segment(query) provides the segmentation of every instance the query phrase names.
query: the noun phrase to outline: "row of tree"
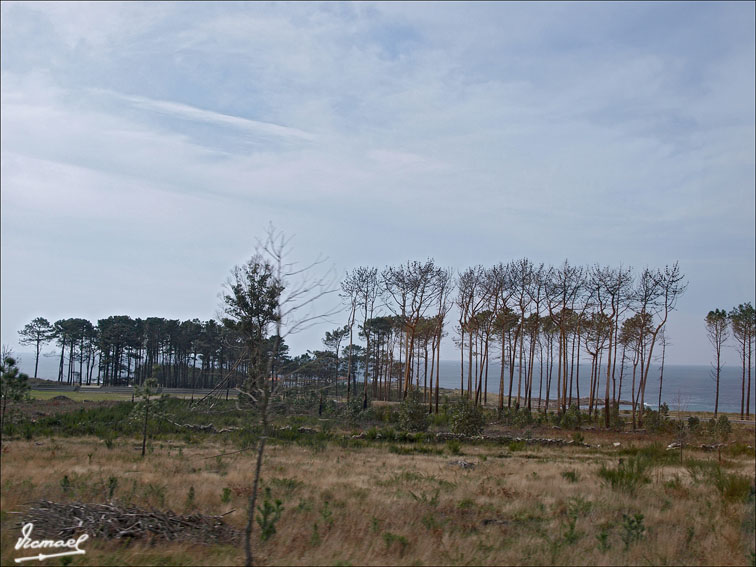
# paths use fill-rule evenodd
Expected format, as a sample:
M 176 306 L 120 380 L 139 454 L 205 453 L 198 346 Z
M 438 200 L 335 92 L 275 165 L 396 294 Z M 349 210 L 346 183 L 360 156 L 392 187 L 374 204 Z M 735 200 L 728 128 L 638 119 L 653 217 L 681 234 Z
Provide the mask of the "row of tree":
M 430 259 L 379 269 L 363 266 L 348 272 L 340 287 L 348 312 L 346 325 L 325 333 L 324 350 L 316 350 L 291 358 L 283 338 L 272 332 L 284 290 L 272 265 L 255 258 L 234 269 L 223 294 L 224 316 L 220 322 L 113 316 L 93 324 L 84 319 L 64 319 L 53 324 L 39 317 L 20 331 L 22 344 L 35 346 L 38 359 L 42 347 L 54 339 L 60 347 L 58 381 L 70 383 L 139 384 L 154 375 L 162 386 L 209 388 L 224 382 L 228 388 L 267 376 L 294 385 L 315 384 L 336 394 L 343 376 L 347 399 L 360 392 L 364 399 L 403 399 L 413 387 L 422 390 L 429 412 L 439 407 L 441 341 L 448 332 L 450 311 L 456 310 L 452 337 L 460 352 L 460 391 L 477 404 L 486 403 L 490 380 L 498 380 L 498 406 L 564 411 L 571 405 L 585 406 L 592 415 L 602 409 L 607 424 L 628 391 L 635 425 L 643 418 L 636 410 L 644 405 L 651 362 L 662 358 L 658 403 L 662 394 L 666 323 L 686 285 L 677 264 L 660 269 L 646 268 L 637 274 L 625 267 L 559 265 L 555 267 L 535 264 L 525 258 L 489 267 L 475 266 L 455 275 Z M 723 316 L 739 341 L 743 368 L 743 412 L 749 416 L 753 308 L 748 303 Z M 580 392 L 581 357 L 590 362 L 589 391 Z M 499 377 L 489 377 L 490 360 L 502 362 Z
M 389 397 L 394 383 L 399 396 L 403 397 L 422 380 L 427 405 L 438 404 L 440 346 L 452 307 L 457 309 L 453 338 L 460 351 L 460 391 L 477 404 L 487 402 L 490 360 L 500 359 L 498 408 L 524 405 L 546 411 L 552 401 L 561 413 L 573 404 L 587 403 L 589 412 L 597 412 L 602 400 L 606 425 L 622 397 L 623 381 L 632 373 L 630 392 L 634 426 L 638 407 L 644 404 L 649 373 L 656 354 L 665 349 L 664 328 L 687 284 L 676 263 L 663 269 L 646 268 L 637 274 L 625 267 L 560 265 L 555 267 L 535 264 L 526 258 L 489 267 L 471 266 L 454 277 L 451 270 L 440 268 L 431 260 L 378 269 L 364 266 L 349 272 L 340 287 L 350 312 L 346 326 L 329 334 L 330 342 L 348 337 L 350 354 L 354 348 L 354 327 L 365 341 L 364 390 L 372 380 L 373 396 Z M 592 362 L 589 391 L 580 396 L 579 379 L 581 354 Z M 348 354 L 347 375 L 352 384 L 352 357 Z
M 201 321 L 196 319 L 184 321 L 155 317 L 133 318 L 124 314 L 98 320 L 96 326 L 86 319 L 78 318 L 61 319 L 53 323 L 42 317 L 36 318 L 19 331 L 21 344 L 34 347 L 36 355 L 34 377 L 38 375 L 39 356 L 45 345 L 54 341 L 60 349 L 57 381 L 70 384 L 97 384 L 113 385 L 142 384 L 147 377 L 155 376 L 164 387 L 213 387 L 223 372 L 236 371 L 243 375 L 249 362 L 243 355 L 242 337 L 235 330 L 213 320 Z
M 713 364 L 713 372 L 716 384 L 715 405 L 715 415 L 717 415 L 720 390 L 720 378 L 722 367 L 722 350 L 731 335 L 735 341 L 735 347 L 740 358 L 742 371 L 741 380 L 741 404 L 740 411 L 741 419 L 750 416 L 752 352 L 756 338 L 756 311 L 752 304 L 748 302 L 737 306 L 728 312 L 722 309 L 716 309 L 708 313 L 705 319 L 707 335 L 715 351 L 715 360 Z

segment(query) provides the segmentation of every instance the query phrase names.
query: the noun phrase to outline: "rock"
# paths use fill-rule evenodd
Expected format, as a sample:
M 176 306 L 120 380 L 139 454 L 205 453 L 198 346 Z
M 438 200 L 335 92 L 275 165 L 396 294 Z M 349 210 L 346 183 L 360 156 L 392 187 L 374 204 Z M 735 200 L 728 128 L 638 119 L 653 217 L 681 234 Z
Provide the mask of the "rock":
M 449 465 L 454 466 L 458 466 L 464 469 L 473 469 L 475 468 L 475 464 L 462 459 L 461 460 L 453 461 L 449 462 Z
M 622 444 L 619 442 L 614 442 L 613 445 L 614 447 L 618 447 Z
M 679 442 L 672 442 L 667 446 L 667 450 L 670 450 L 679 449 L 681 446 Z

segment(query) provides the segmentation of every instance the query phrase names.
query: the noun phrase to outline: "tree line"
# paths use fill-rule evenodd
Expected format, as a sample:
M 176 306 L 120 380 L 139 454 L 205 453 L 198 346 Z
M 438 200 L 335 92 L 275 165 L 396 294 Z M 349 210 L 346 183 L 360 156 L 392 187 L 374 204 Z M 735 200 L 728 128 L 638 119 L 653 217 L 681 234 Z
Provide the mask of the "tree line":
M 232 329 L 214 320 L 201 321 L 197 319 L 183 321 L 158 317 L 134 318 L 127 315 L 117 315 L 98 320 L 96 325 L 83 318 L 68 318 L 51 323 L 43 317 L 36 318 L 19 331 L 21 344 L 34 347 L 36 355 L 34 377 L 38 375 L 39 356 L 45 345 L 55 341 L 59 350 L 58 382 L 69 384 L 84 384 L 123 385 L 142 384 L 146 378 L 156 377 L 161 385 L 168 387 L 212 388 L 223 372 L 234 371 L 243 374 L 248 361 L 242 356 L 243 348 L 240 335 Z
M 658 400 L 661 406 L 667 323 L 687 285 L 677 263 L 662 269 L 646 268 L 637 273 L 627 267 L 536 264 L 524 258 L 488 267 L 474 266 L 457 273 L 437 265 L 432 258 L 380 269 L 364 265 L 347 272 L 339 287 L 347 316 L 345 324 L 325 333 L 322 350 L 314 349 L 292 358 L 282 337 L 266 332 L 275 321 L 274 311 L 284 289 L 276 287 L 276 275 L 267 264 L 254 260 L 235 268 L 223 296 L 225 313 L 220 321 L 182 321 L 153 317 L 142 319 L 122 315 L 99 320 L 95 326 L 84 319 L 66 319 L 51 323 L 39 317 L 20 331 L 22 344 L 35 346 L 38 360 L 41 346 L 54 340 L 60 349 L 58 380 L 67 383 L 140 384 L 154 375 L 162 386 L 210 388 L 225 380 L 230 388 L 271 366 L 273 379 L 288 385 L 316 385 L 327 394 L 388 400 L 403 400 L 411 389 L 419 389 L 429 410 L 438 412 L 440 383 L 440 355 L 442 339 L 450 335 L 459 350 L 459 391 L 476 404 L 487 404 L 489 385 L 498 382 L 498 409 L 523 407 L 529 411 L 566 411 L 572 404 L 609 423 L 627 397 L 631 403 L 634 427 L 641 425 L 652 361 L 661 361 Z M 744 412 L 749 415 L 751 331 L 746 331 L 750 303 L 742 315 L 727 318 L 742 346 Z M 588 391 L 580 392 L 581 361 L 590 363 Z M 489 375 L 490 360 L 501 362 L 498 376 Z
M 438 411 L 440 343 L 449 326 L 459 352 L 461 393 L 476 404 L 487 403 L 488 381 L 499 380 L 498 409 L 523 407 L 532 410 L 565 412 L 569 406 L 585 404 L 589 413 L 598 415 L 603 401 L 603 416 L 608 427 L 613 410 L 616 414 L 624 389 L 631 400 L 634 427 L 643 419 L 637 409 L 644 406 L 651 363 L 660 350 L 663 358 L 667 342 L 663 336 L 669 317 L 687 285 L 677 263 L 662 269 L 645 268 L 637 275 L 628 267 L 574 266 L 567 261 L 558 266 L 545 266 L 524 258 L 489 267 L 473 266 L 455 275 L 450 270 L 441 268 L 431 259 L 379 270 L 363 266 L 348 273 L 340 288 L 350 312 L 345 331 L 352 350 L 355 326 L 365 341 L 364 385 L 371 383 L 374 397 L 390 398 L 393 387 L 403 399 L 413 386 L 422 389 L 426 403 Z M 581 355 L 591 363 L 589 391 L 581 394 L 579 378 Z M 489 376 L 490 360 L 501 361 L 499 377 Z M 454 306 L 457 320 L 447 321 Z M 346 364 L 351 383 L 351 356 Z

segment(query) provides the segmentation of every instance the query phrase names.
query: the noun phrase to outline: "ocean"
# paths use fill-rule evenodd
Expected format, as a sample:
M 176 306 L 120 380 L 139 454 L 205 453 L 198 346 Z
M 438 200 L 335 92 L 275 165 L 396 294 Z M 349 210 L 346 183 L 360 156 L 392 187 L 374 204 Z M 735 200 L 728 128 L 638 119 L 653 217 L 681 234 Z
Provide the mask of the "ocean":
M 663 378 L 662 403 L 666 403 L 671 410 L 694 411 L 714 411 L 716 386 L 711 366 L 687 365 L 665 365 Z M 720 381 L 719 411 L 730 412 L 740 412 L 742 367 L 726 366 L 721 370 Z M 441 360 L 439 380 L 441 387 L 458 389 L 460 385 L 460 361 Z M 657 408 L 658 402 L 660 367 L 652 365 L 646 387 L 645 402 L 653 408 Z M 498 394 L 501 368 L 497 362 L 489 365 L 488 388 L 489 393 Z M 581 397 L 585 397 L 589 389 L 590 373 L 590 365 L 580 364 L 580 387 Z M 623 380 L 622 399 L 629 400 L 633 369 L 626 366 Z M 752 368 L 751 403 L 751 412 L 756 413 L 756 373 Z M 538 396 L 539 378 L 539 368 L 537 360 L 534 369 L 535 378 L 533 393 L 534 398 Z M 604 366 L 599 390 L 603 399 L 606 370 Z M 555 364 L 553 372 L 552 397 L 555 386 L 557 368 Z M 518 370 L 516 366 L 513 392 L 517 391 Z M 505 369 L 505 387 L 508 391 L 508 369 Z M 467 361 L 465 361 L 465 388 L 467 384 Z M 619 382 L 619 366 L 615 379 Z M 546 369 L 544 367 L 544 398 Z

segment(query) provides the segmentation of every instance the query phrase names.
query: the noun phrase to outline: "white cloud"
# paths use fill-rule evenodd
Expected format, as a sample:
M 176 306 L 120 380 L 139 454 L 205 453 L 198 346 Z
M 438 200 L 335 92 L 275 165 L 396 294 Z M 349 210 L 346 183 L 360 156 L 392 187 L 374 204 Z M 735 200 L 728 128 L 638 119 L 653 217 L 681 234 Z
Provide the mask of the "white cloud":
M 3 2 L 2 134 L 3 332 L 19 326 L 19 316 L 6 316 L 6 294 L 19 304 L 30 304 L 21 273 L 39 272 L 17 248 L 33 249 L 40 260 L 54 266 L 60 285 L 79 288 L 75 251 L 84 249 L 92 285 L 81 297 L 94 296 L 115 277 L 128 279 L 122 258 L 137 272 L 123 305 L 138 305 L 140 288 L 151 286 L 167 294 L 189 277 L 195 305 L 202 285 L 213 299 L 218 276 L 243 257 L 267 219 L 300 236 L 304 255 L 327 252 L 345 269 L 356 263 L 380 265 L 428 255 L 458 266 L 530 254 L 534 259 L 660 265 L 677 257 L 690 260 L 691 276 L 714 291 L 719 277 L 735 283 L 722 298 L 738 302 L 753 289 L 754 83 L 753 30 L 728 33 L 736 7 L 697 6 L 690 10 L 665 5 L 377 4 L 171 4 L 16 5 Z M 727 250 L 733 260 L 713 271 L 705 267 L 718 250 Z M 709 51 L 695 43 L 699 30 L 714 38 Z M 46 252 L 44 242 L 66 243 L 65 251 Z M 175 293 L 165 301 L 180 307 Z

